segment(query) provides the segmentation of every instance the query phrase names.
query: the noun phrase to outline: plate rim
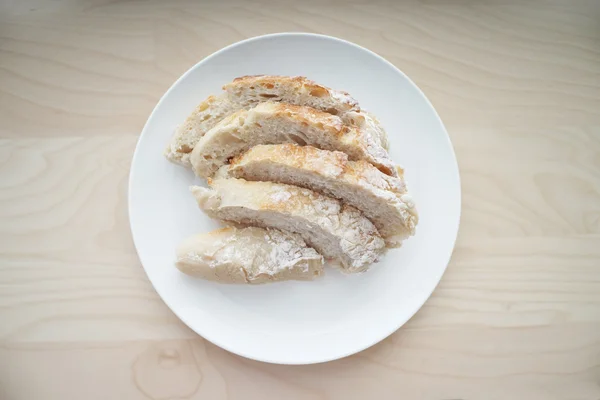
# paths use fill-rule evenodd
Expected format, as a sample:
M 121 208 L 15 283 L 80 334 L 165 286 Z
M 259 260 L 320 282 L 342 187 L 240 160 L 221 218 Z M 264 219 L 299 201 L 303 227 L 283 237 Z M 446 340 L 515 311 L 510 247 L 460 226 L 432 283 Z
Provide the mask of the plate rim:
M 153 288 L 164 303 L 175 316 L 189 328 L 203 339 L 229 352 L 248 359 L 267 363 L 283 365 L 305 365 L 318 364 L 345 358 L 363 351 L 381 342 L 393 334 L 409 321 L 423 306 L 429 299 L 439 284 L 449 265 L 456 246 L 460 225 L 462 210 L 462 187 L 459 168 L 455 150 L 445 125 L 434 106 L 422 90 L 402 71 L 389 61 L 380 55 L 362 46 L 344 39 L 327 35 L 304 32 L 280 32 L 251 37 L 228 45 L 208 55 L 193 65 L 171 84 L 153 108 L 144 125 L 138 138 L 131 160 L 127 190 L 127 210 L 132 240 L 140 263 Z M 275 360 L 248 354 L 221 343 L 216 337 L 208 337 L 197 329 L 171 305 L 169 300 L 163 296 L 151 277 L 140 256 L 140 246 L 136 240 L 132 218 L 132 205 L 131 196 L 134 179 L 134 168 L 138 154 L 139 146 L 147 131 L 149 122 L 157 110 L 176 86 L 197 68 L 219 54 L 248 43 L 274 37 L 309 37 L 339 42 L 365 52 L 386 64 L 402 76 L 424 99 L 445 134 L 445 139 L 452 156 L 452 169 L 456 177 L 458 189 L 457 194 L 458 211 L 453 226 L 453 236 L 451 249 L 447 255 L 444 267 L 432 287 L 414 309 L 407 313 L 405 318 L 401 318 L 392 330 L 384 332 L 368 344 L 357 347 L 345 353 L 321 358 L 315 358 L 311 361 Z

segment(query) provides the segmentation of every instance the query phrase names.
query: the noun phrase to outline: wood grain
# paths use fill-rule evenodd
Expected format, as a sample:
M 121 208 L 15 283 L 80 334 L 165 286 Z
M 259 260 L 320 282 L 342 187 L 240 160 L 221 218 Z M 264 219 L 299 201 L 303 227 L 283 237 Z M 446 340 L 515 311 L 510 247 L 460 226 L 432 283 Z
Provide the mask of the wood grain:
M 600 22 L 600 3 L 596 1 L 343 1 L 177 1 L 26 0 L 0 2 L 0 399 L 75 399 L 591 399 L 600 399 Z M 464 187 L 460 236 L 450 267 L 432 298 L 406 326 L 378 345 L 352 357 L 320 365 L 291 367 L 263 364 L 234 356 L 197 337 L 169 311 L 150 286 L 132 246 L 126 210 L 126 185 L 130 160 L 139 132 L 158 98 L 182 72 L 210 53 L 226 45 L 251 36 L 280 31 L 310 31 L 342 37 L 380 53 L 406 72 L 427 94 L 445 122 L 455 146 Z

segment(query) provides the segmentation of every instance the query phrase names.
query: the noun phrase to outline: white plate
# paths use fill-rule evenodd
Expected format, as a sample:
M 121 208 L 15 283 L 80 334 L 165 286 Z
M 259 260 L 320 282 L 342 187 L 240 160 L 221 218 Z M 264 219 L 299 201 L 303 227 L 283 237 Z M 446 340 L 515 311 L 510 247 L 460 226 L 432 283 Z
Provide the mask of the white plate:
M 150 280 L 163 300 L 182 321 L 203 337 L 226 350 L 255 360 L 286 364 L 307 364 L 337 359 L 363 350 L 387 337 L 411 318 L 429 297 L 443 274 L 452 253 L 458 229 L 461 203 L 459 174 L 451 142 L 440 119 L 427 99 L 409 78 L 383 58 L 357 45 L 335 38 L 311 34 L 285 33 L 252 38 L 226 47 L 198 63 L 177 80 L 161 99 L 148 119 L 137 145 L 131 168 L 129 187 L 129 210 L 132 233 L 137 251 Z M 209 95 L 220 92 L 221 86 L 236 77 L 253 74 L 302 75 L 330 87 L 347 91 L 360 102 L 361 107 L 374 113 L 386 127 L 391 143 L 390 153 L 393 159 L 405 167 L 407 181 L 421 215 L 416 236 L 407 240 L 401 249 L 390 251 L 384 259 L 364 275 L 346 276 L 329 269 L 324 278 L 310 282 L 290 282 L 253 286 L 223 285 L 186 277 L 173 266 L 175 245 L 187 236 L 220 226 L 200 212 L 188 190 L 190 184 L 199 182 L 190 171 L 167 162 L 162 153 L 176 125 L 180 124 L 199 102 Z

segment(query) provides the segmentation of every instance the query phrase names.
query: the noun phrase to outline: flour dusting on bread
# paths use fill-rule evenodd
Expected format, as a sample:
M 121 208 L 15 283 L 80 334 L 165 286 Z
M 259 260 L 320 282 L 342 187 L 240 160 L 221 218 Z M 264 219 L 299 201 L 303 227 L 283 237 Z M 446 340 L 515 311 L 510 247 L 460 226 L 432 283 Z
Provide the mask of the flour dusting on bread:
M 332 89 L 301 76 L 254 75 L 239 77 L 221 87 L 223 91 L 202 101 L 176 130 L 164 153 L 168 160 L 192 169 L 198 177 L 206 179 L 209 187 L 192 186 L 191 191 L 202 211 L 230 226 L 212 232 L 195 235 L 183 241 L 176 250 L 176 267 L 186 274 L 222 283 L 254 284 L 290 280 L 311 280 L 323 275 L 324 258 L 349 273 L 364 272 L 383 257 L 389 248 L 396 247 L 415 233 L 419 218 L 414 201 L 404 180 L 404 170 L 388 155 L 389 139 L 385 129 L 376 116 L 362 109 L 357 100 L 345 91 Z

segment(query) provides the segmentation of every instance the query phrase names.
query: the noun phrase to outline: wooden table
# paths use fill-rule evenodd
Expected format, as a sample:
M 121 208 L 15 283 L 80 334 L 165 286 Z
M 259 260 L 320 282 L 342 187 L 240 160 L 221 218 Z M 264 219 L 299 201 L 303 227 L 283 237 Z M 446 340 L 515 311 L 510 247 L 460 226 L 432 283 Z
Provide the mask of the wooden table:
M 249 1 L 3 1 L 0 16 L 0 400 L 77 399 L 599 399 L 600 393 L 600 1 L 594 1 L 378 1 Z M 416 81 L 437 108 L 454 142 L 463 184 L 463 209 L 459 238 L 449 269 L 432 297 L 412 320 L 387 340 L 353 357 L 320 365 L 294 367 L 264 364 L 237 357 L 201 339 L 178 320 L 155 294 L 134 252 L 127 217 L 127 180 L 132 153 L 143 124 L 162 93 L 190 66 L 225 45 L 252 36 L 279 31 L 307 31 L 333 35 L 361 44 L 386 57 Z

